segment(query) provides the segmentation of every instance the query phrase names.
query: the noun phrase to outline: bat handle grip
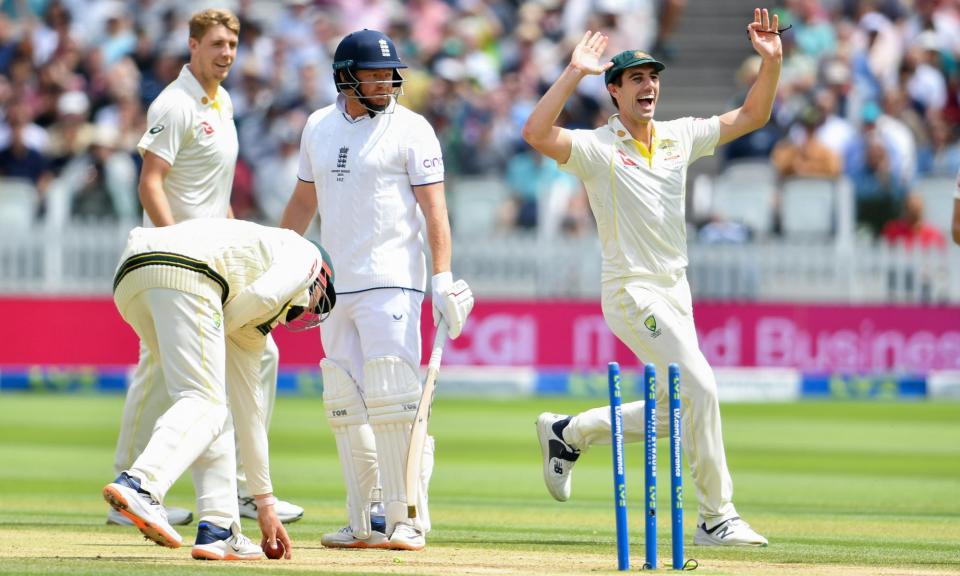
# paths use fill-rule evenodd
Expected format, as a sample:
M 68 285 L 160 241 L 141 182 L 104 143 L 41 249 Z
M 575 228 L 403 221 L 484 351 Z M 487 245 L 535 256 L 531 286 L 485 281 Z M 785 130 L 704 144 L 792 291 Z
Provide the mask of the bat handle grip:
M 432 350 L 428 366 L 435 368 L 439 368 L 443 351 L 444 344 L 448 335 L 448 329 L 445 321 L 441 320 L 437 327 Z

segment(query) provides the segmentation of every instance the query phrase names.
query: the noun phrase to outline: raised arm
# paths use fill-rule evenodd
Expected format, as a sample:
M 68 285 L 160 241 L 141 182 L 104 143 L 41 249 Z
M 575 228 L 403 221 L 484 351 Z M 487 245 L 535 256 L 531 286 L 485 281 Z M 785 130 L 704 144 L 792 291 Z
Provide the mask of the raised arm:
M 749 24 L 747 29 L 753 46 L 762 59 L 761 67 L 757 78 L 747 95 L 743 106 L 720 116 L 720 131 L 718 145 L 722 145 L 762 127 L 767 123 L 771 115 L 774 101 L 776 96 L 782 61 L 782 43 L 778 32 L 779 18 L 776 14 L 771 21 L 768 9 L 755 8 L 754 22 Z
M 601 66 L 598 61 L 608 43 L 608 38 L 604 34 L 587 31 L 574 50 L 570 62 L 557 80 L 538 102 L 525 124 L 522 134 L 524 140 L 536 150 L 563 165 L 571 155 L 572 140 L 569 131 L 554 125 L 568 99 L 582 78 L 588 75 L 600 75 L 613 64 L 609 62 Z

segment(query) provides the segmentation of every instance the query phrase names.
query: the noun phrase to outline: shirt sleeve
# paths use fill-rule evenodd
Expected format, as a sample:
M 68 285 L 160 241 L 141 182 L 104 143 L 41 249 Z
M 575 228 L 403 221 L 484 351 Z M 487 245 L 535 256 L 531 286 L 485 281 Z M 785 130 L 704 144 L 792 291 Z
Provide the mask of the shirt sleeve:
M 690 155 L 687 163 L 691 163 L 700 158 L 706 156 L 713 155 L 719 139 L 719 131 L 720 125 L 718 116 L 713 116 L 710 118 L 692 118 L 688 120 L 687 133 L 690 140 Z
M 600 145 L 593 130 L 567 130 L 571 136 L 572 143 L 570 156 L 566 163 L 558 165 L 560 169 L 585 181 L 589 180 L 593 174 L 597 173 L 597 166 L 607 162 L 602 153 Z
M 407 172 L 412 186 L 419 186 L 437 183 L 444 181 L 444 167 L 441 147 L 433 129 L 422 117 L 418 117 L 412 136 L 409 140 L 405 139 Z
M 149 151 L 173 166 L 179 150 L 188 143 L 192 137 L 192 125 L 190 112 L 183 106 L 177 106 L 174 102 L 169 101 L 157 102 L 151 106 L 148 115 L 148 128 L 136 146 L 141 156 Z
M 287 302 L 301 303 L 308 287 L 319 272 L 321 264 L 321 255 L 315 246 L 292 231 L 283 231 L 287 238 L 273 251 L 274 259 L 264 273 L 229 301 L 224 308 L 226 332 L 229 335 L 256 320 L 276 315 Z
M 314 173 L 310 159 L 308 146 L 313 129 L 316 124 L 311 116 L 304 128 L 301 137 L 297 178 L 302 181 L 312 183 L 314 182 Z

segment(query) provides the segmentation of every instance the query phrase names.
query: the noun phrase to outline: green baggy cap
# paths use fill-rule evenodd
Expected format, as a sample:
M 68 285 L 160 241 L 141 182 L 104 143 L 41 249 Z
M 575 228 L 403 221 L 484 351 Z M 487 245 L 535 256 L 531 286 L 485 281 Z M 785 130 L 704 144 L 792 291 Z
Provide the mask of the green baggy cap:
M 649 54 L 643 51 L 635 50 L 628 50 L 615 55 L 611 60 L 613 66 L 606 70 L 604 77 L 605 84 L 611 83 L 616 76 L 626 69 L 640 65 L 647 64 L 652 64 L 658 73 L 665 69 L 665 65 L 654 58 Z

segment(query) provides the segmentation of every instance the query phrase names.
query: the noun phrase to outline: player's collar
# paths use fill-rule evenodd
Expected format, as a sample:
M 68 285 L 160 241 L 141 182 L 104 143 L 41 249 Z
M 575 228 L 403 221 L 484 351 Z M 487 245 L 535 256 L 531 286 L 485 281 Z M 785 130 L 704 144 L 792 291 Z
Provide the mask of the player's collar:
M 342 93 L 337 95 L 335 104 L 338 110 L 346 121 L 352 124 L 358 123 L 366 119 L 370 119 L 370 114 L 361 114 L 358 118 L 354 118 L 346 111 L 346 97 Z
M 645 144 L 634 138 L 622 123 L 618 114 L 614 114 L 608 120 L 608 127 L 620 143 L 625 144 L 630 144 L 647 162 L 648 166 L 652 166 L 654 151 L 659 147 L 659 141 L 657 137 L 655 125 L 651 125 L 651 147 L 648 149 Z
M 218 85 L 216 97 L 213 101 L 208 97 L 205 91 L 189 68 L 189 64 L 185 64 L 180 73 L 178 79 L 188 94 L 203 105 L 210 105 L 219 108 L 222 98 L 223 88 Z
M 609 117 L 607 127 L 620 142 L 625 142 L 634 141 L 635 139 L 629 131 L 622 123 L 619 114 L 614 114 Z M 652 140 L 656 140 L 656 127 L 651 119 L 652 136 Z

